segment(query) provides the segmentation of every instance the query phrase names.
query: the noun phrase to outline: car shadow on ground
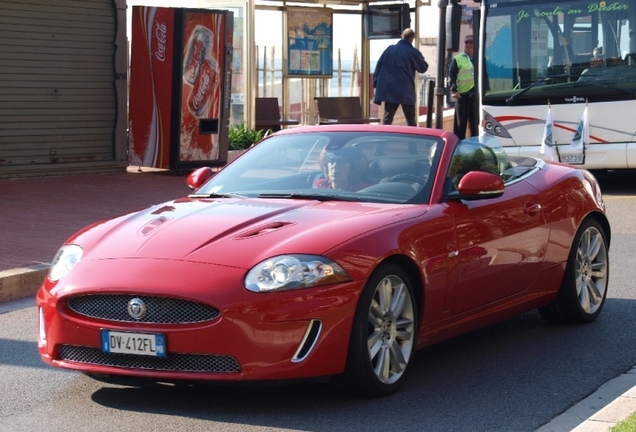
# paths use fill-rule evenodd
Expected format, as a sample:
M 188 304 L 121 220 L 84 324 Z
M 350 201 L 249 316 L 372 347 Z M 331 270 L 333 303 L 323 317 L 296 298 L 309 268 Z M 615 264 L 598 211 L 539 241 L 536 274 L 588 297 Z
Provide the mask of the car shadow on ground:
M 584 326 L 548 324 L 534 311 L 418 351 L 412 370 L 404 387 L 396 394 L 383 398 L 362 398 L 339 393 L 324 384 L 306 383 L 270 388 L 250 388 L 231 386 L 165 386 L 140 388 L 105 385 L 91 395 L 95 403 L 114 409 L 185 417 L 206 422 L 235 423 L 296 430 L 329 431 L 336 430 L 377 430 L 511 431 L 534 430 L 597 389 L 600 385 L 631 368 L 636 349 L 636 320 L 624 320 L 636 312 L 636 301 L 609 298 L 597 322 Z
M 593 170 L 591 171 L 598 181 L 603 194 L 620 195 L 631 195 L 636 193 L 636 170 Z

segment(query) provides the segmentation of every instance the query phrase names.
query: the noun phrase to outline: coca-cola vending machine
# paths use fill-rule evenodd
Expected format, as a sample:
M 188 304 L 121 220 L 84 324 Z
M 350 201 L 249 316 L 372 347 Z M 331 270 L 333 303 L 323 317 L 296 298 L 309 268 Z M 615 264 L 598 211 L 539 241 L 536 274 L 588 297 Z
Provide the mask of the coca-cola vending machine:
M 129 165 L 170 169 L 180 171 L 202 166 L 218 166 L 226 163 L 228 147 L 228 127 L 230 112 L 233 17 L 232 11 L 196 9 L 133 6 L 130 91 L 129 98 Z

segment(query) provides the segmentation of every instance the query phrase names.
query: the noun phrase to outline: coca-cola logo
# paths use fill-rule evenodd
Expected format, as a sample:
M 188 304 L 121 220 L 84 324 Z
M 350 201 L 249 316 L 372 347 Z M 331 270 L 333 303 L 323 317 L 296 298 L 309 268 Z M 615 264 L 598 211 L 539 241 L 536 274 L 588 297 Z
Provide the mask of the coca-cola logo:
M 200 84 L 193 101 L 193 104 L 196 109 L 200 108 L 205 97 L 209 86 L 211 81 L 209 75 L 205 74 L 202 78 Z
M 166 51 L 167 33 L 167 29 L 166 24 L 162 23 L 157 23 L 155 30 L 155 35 L 157 39 L 157 48 L 155 54 L 156 58 L 163 63 L 165 60 Z

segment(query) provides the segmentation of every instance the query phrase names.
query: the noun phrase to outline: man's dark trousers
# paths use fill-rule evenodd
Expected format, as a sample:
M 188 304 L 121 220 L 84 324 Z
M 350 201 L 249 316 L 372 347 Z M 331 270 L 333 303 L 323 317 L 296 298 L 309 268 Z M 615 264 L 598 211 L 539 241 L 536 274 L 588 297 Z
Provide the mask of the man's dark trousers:
M 392 124 L 395 113 L 397 109 L 400 104 L 385 101 L 384 106 L 385 110 L 382 123 L 386 125 Z M 403 112 L 409 126 L 417 126 L 415 119 L 415 105 L 409 105 L 401 104 Z
M 460 139 L 464 139 L 466 136 L 466 130 L 468 123 L 470 126 L 470 136 L 478 136 L 478 130 L 474 104 L 474 96 L 472 92 L 469 93 L 460 94 L 461 97 L 456 100 L 455 111 L 454 132 Z

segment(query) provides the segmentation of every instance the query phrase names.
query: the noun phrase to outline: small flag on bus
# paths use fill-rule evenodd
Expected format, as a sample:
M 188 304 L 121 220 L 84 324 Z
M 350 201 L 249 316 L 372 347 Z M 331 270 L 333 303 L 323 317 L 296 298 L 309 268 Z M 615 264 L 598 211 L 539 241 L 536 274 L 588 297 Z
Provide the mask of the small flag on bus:
M 546 156 L 549 160 L 554 160 L 554 148 L 556 144 L 556 140 L 553 133 L 554 127 L 551 112 L 551 108 L 549 105 L 544 132 L 541 144 L 541 153 Z
M 570 148 L 577 150 L 582 150 L 588 145 L 590 140 L 589 135 L 588 109 L 586 104 L 586 106 L 581 119 L 577 128 L 577 130 L 570 144 Z

